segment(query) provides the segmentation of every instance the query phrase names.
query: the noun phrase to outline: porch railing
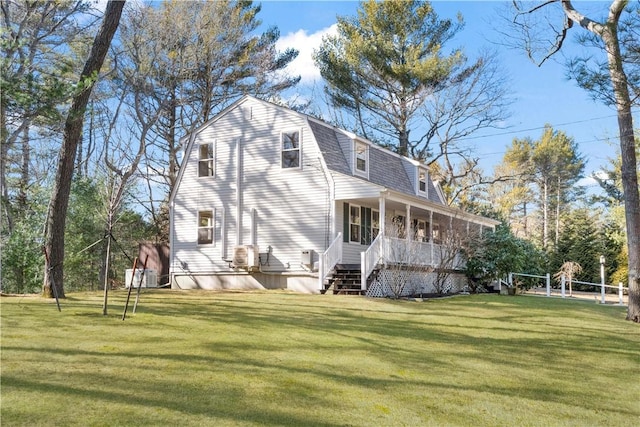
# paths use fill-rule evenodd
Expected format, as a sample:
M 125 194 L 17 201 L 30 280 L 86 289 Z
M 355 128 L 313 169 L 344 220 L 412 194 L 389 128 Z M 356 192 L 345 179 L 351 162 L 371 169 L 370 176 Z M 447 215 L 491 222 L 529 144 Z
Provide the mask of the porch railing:
M 367 249 L 367 250 L 361 253 L 361 289 L 366 291 L 367 280 L 369 276 L 380 262 L 383 256 L 383 248 L 386 239 L 379 234 Z
M 439 245 L 429 242 L 407 241 L 406 239 L 387 237 L 385 242 L 384 261 L 391 263 L 396 263 L 421 266 L 434 266 L 439 258 L 439 253 L 440 249 Z
M 324 285 L 324 281 L 334 266 L 342 260 L 342 250 L 343 246 L 342 241 L 342 233 L 338 232 L 336 237 L 324 253 L 320 254 L 319 259 L 319 264 L 318 268 L 319 272 L 319 289 L 323 291 Z

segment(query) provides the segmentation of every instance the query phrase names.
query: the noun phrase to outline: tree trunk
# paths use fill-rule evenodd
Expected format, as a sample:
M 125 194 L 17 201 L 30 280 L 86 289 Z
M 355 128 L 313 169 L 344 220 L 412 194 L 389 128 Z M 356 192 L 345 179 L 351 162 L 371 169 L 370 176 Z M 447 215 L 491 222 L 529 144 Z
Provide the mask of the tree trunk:
M 103 315 L 107 316 L 108 312 L 108 302 L 109 280 L 110 259 L 111 237 L 111 228 L 109 227 L 107 234 L 107 241 L 105 261 L 104 278 L 104 285 L 103 308 Z M 108 219 L 109 223 L 111 223 L 111 219 Z
M 543 227 L 542 246 L 545 251 L 547 250 L 548 240 L 548 185 L 547 180 L 548 179 L 544 178 L 543 183 L 543 195 L 542 199 L 543 209 Z
M 174 86 L 171 93 L 171 101 L 169 107 L 169 122 L 168 131 L 165 136 L 167 142 L 169 147 L 169 178 L 170 192 L 172 191 L 176 183 L 179 166 L 177 158 L 179 147 L 175 147 L 175 128 L 177 120 L 176 118 L 177 100 L 176 102 L 177 96 L 176 94 L 177 88 Z
M 555 224 L 555 230 L 554 243 L 556 249 L 558 246 L 559 239 L 560 217 L 561 192 L 561 186 L 560 179 L 558 176 L 557 185 L 556 201 Z
M 8 131 L 7 126 L 6 107 L 7 101 L 5 96 L 0 99 L 0 196 L 1 200 L 0 207 L 0 225 L 2 229 L 11 233 L 13 229 L 13 225 L 12 216 L 9 207 L 8 187 L 6 183 L 6 167 L 9 150 Z
M 52 278 L 58 292 L 58 296 L 64 298 L 63 273 L 64 251 L 64 236 L 67 211 L 78 143 L 81 137 L 84 115 L 92 90 L 107 53 L 113 37 L 117 29 L 125 2 L 110 0 L 107 4 L 102 24 L 94 40 L 91 51 L 80 77 L 80 84 L 88 86 L 74 97 L 66 120 L 52 195 L 48 209 L 47 227 L 45 241 L 46 249 L 50 255 L 49 262 L 45 262 L 45 270 L 43 290 L 43 295 L 50 297 L 54 294 L 51 289 Z M 87 84 L 90 79 L 94 82 Z
M 22 162 L 20 174 L 19 191 L 17 203 L 17 208 L 19 215 L 23 215 L 26 213 L 27 205 L 27 191 L 29 184 L 30 173 L 29 169 L 30 165 L 30 154 L 29 127 L 28 127 L 23 131 L 22 146 Z
M 631 101 L 628 89 L 627 78 L 622 66 L 619 42 L 614 23 L 609 23 L 602 35 L 605 44 L 608 57 L 610 75 L 614 89 L 620 137 L 620 149 L 622 161 L 621 170 L 625 209 L 628 255 L 628 275 L 629 301 L 627 319 L 636 322 L 640 323 L 640 201 L 638 186 L 638 177 L 634 135 L 633 119 L 631 111 Z

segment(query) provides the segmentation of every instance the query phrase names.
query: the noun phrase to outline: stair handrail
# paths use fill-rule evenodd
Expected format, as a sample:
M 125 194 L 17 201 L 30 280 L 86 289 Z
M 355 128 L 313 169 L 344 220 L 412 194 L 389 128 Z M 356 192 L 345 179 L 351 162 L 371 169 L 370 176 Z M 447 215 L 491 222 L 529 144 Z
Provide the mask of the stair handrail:
M 369 247 L 363 252 L 361 252 L 361 289 L 366 291 L 367 285 L 367 279 L 379 263 L 382 258 L 383 252 L 384 237 L 379 233 Z
M 326 250 L 325 252 L 320 255 L 318 268 L 319 272 L 318 276 L 319 282 L 319 289 L 323 290 L 324 286 L 324 282 L 329 273 L 342 259 L 342 232 L 338 232 L 335 238 Z

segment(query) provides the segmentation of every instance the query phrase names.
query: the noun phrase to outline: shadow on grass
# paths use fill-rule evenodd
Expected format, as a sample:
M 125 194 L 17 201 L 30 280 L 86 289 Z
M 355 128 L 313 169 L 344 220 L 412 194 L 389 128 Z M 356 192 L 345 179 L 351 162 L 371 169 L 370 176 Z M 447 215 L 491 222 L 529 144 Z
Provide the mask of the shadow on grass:
M 3 354 L 33 354 L 33 360 L 57 360 L 63 373 L 65 361 L 105 360 L 111 366 L 128 366 L 148 372 L 145 383 L 105 372 L 67 371 L 67 381 L 3 374 L 3 387 L 78 399 L 85 398 L 106 403 L 118 402 L 229 421 L 248 422 L 265 425 L 344 425 L 300 415 L 286 405 L 333 408 L 348 412 L 349 403 L 340 399 L 347 391 L 402 395 L 404 389 L 417 389 L 432 399 L 456 392 L 488 393 L 506 401 L 513 398 L 567 405 L 589 411 L 640 417 L 640 412 L 613 406 L 597 397 L 607 390 L 598 390 L 598 377 L 592 380 L 593 364 L 605 359 L 624 359 L 632 366 L 640 361 L 639 340 L 586 322 L 603 312 L 598 309 L 543 304 L 519 299 L 488 297 L 418 303 L 383 300 L 351 299 L 283 295 L 278 301 L 271 295 L 205 295 L 182 295 L 172 300 L 154 294 L 145 296 L 136 316 L 120 324 L 109 318 L 111 336 L 104 338 L 104 347 L 88 350 L 61 343 L 59 347 L 3 345 Z M 67 316 L 93 318 L 94 304 L 75 301 Z M 64 328 L 82 335 L 90 325 L 67 324 L 60 318 Z M 617 373 L 621 384 L 629 384 L 628 373 Z M 151 415 L 140 424 L 154 424 L 159 421 Z M 576 355 L 575 349 L 580 349 L 581 361 L 569 360 Z M 561 317 L 569 312 L 575 319 Z M 567 335 L 567 323 L 574 326 Z M 273 400 L 284 402 L 280 408 Z

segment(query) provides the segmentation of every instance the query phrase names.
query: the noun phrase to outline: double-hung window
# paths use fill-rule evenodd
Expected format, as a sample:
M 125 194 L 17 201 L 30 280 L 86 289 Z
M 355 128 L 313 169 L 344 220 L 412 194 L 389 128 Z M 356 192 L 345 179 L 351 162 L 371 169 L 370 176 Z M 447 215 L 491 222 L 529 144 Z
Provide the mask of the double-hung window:
M 371 210 L 371 237 L 372 241 L 377 237 L 380 231 L 380 215 L 379 211 L 375 210 Z
M 427 171 L 423 169 L 419 169 L 418 172 L 418 193 L 421 194 L 426 195 L 427 193 Z
M 198 174 L 199 177 L 213 177 L 215 174 L 215 148 L 213 143 L 207 143 L 205 144 L 200 144 L 199 147 Z
M 281 135 L 281 166 L 283 169 L 288 168 L 299 168 L 301 163 L 300 132 L 298 131 L 294 131 L 290 132 L 283 132 Z
M 428 224 L 426 221 L 418 219 L 415 223 L 415 240 L 421 242 L 426 242 L 429 240 L 428 237 Z
M 352 242 L 360 243 L 361 237 L 360 233 L 361 229 L 361 211 L 360 206 L 353 205 L 349 205 L 349 227 L 350 225 L 349 234 L 349 241 Z
M 355 146 L 355 160 L 356 172 L 360 174 L 367 174 L 369 165 L 369 150 L 366 143 L 356 141 Z
M 357 141 L 355 143 L 355 169 L 356 173 L 363 175 L 368 175 L 368 156 L 369 152 L 367 144 Z
M 344 206 L 344 242 L 358 243 L 364 245 L 370 245 L 380 232 L 380 215 L 379 211 L 366 207 L 345 203 Z
M 433 231 L 432 229 L 433 235 L 433 241 L 438 244 L 441 243 L 442 238 L 441 236 L 439 224 L 433 224 Z
M 214 240 L 214 210 L 204 210 L 198 212 L 198 226 L 197 241 L 199 245 L 212 244 Z

